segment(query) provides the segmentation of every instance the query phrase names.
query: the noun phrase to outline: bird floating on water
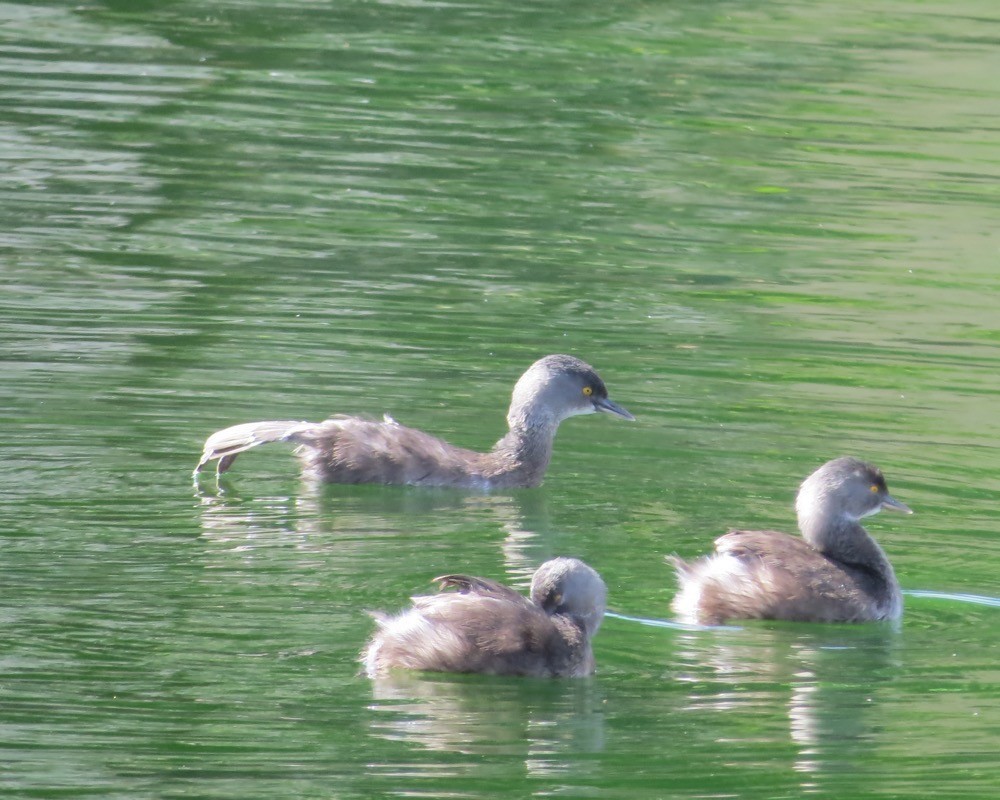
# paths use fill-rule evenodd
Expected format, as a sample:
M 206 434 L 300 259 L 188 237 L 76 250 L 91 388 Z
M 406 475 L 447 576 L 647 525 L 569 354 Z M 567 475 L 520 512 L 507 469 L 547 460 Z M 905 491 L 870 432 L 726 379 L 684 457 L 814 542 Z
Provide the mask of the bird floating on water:
M 595 671 L 591 640 L 600 626 L 606 609 L 606 586 L 598 573 L 579 559 L 559 557 L 543 563 L 533 575 L 529 598 L 493 580 L 462 575 L 446 575 L 433 579 L 444 587 L 456 587 L 458 591 L 414 598 L 412 607 L 395 616 L 373 613 L 379 628 L 360 657 L 370 678 L 381 676 L 396 668 L 435 671 L 542 677 L 580 677 Z
M 715 553 L 690 564 L 672 556 L 680 587 L 672 608 L 684 622 L 719 625 L 729 620 L 753 618 L 829 622 L 855 622 L 898 619 L 902 613 L 902 594 L 888 556 L 858 521 L 883 509 L 912 513 L 908 507 L 890 495 L 880 469 L 850 456 L 827 461 L 801 484 L 795 505 L 802 538 L 775 531 L 732 531 L 715 540 Z
M 268 442 L 285 441 L 296 443 L 305 474 L 330 483 L 368 483 L 490 489 L 538 486 L 541 482 L 551 458 L 554 438 L 560 422 L 569 417 L 603 411 L 631 421 L 635 417 L 610 399 L 603 380 L 590 365 L 571 355 L 550 355 L 537 360 L 515 384 L 507 417 L 509 432 L 486 453 L 459 448 L 425 432 L 400 425 L 388 416 L 381 422 L 342 414 L 317 423 L 298 421 L 266 421 L 238 424 L 209 435 L 200 460 L 194 471 L 195 477 L 212 461 L 218 459 L 217 475 L 227 471 L 240 453 Z

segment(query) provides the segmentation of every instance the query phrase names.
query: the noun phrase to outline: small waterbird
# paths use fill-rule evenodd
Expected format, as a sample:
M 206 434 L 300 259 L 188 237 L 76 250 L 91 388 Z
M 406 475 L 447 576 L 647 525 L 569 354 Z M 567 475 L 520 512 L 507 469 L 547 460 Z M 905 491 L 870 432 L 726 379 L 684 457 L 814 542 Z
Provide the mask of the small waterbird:
M 850 456 L 827 461 L 801 484 L 795 503 L 801 538 L 774 531 L 732 531 L 715 540 L 715 553 L 692 563 L 669 556 L 677 571 L 680 589 L 673 602 L 673 610 L 685 622 L 715 625 L 731 620 L 754 618 L 830 622 L 855 622 L 898 619 L 902 612 L 902 594 L 892 567 L 883 550 L 860 523 L 861 519 L 884 509 L 912 513 L 910 509 L 890 495 L 880 469 Z
M 551 458 L 554 438 L 560 423 L 568 417 L 603 411 L 631 421 L 635 417 L 610 399 L 603 380 L 590 365 L 571 355 L 550 355 L 537 360 L 515 384 L 507 416 L 509 431 L 486 453 L 459 448 L 425 432 L 400 425 L 388 416 L 382 421 L 339 415 L 317 423 L 297 421 L 266 421 L 240 424 L 220 430 L 208 437 L 200 460 L 194 471 L 195 477 L 212 461 L 218 459 L 218 475 L 229 469 L 240 453 L 268 442 L 285 441 L 296 443 L 305 475 L 331 483 L 367 483 L 488 489 L 538 486 L 542 480 Z

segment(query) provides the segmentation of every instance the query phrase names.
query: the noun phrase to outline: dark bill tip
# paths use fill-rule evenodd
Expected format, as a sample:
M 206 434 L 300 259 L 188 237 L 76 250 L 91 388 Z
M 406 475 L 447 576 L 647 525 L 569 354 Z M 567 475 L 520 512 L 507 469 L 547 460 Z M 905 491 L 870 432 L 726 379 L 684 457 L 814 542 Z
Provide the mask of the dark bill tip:
M 627 420 L 634 421 L 635 417 L 624 408 L 608 398 L 593 398 L 593 404 L 596 410 L 613 414 Z

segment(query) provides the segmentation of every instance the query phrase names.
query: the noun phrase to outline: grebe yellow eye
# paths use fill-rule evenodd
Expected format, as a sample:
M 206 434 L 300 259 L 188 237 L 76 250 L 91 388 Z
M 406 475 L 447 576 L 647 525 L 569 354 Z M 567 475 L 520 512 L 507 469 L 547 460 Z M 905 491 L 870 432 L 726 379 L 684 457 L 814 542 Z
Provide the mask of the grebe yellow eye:
M 870 487 L 870 491 L 873 493 L 878 493 L 879 489 L 878 485 L 874 484 L 873 483 Z
M 588 397 L 592 395 L 593 391 L 592 387 L 588 386 L 585 386 L 582 390 L 583 394 Z

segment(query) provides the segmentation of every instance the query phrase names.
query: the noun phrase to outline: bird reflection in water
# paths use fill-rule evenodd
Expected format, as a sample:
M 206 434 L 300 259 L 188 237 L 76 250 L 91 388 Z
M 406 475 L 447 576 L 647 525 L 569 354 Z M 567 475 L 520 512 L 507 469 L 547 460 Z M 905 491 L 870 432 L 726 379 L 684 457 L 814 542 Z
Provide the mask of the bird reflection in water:
M 600 752 L 604 747 L 604 710 L 600 688 L 595 680 L 550 681 L 544 680 L 400 672 L 375 680 L 368 724 L 371 734 L 387 741 L 403 742 L 430 751 L 456 753 L 473 756 L 505 756 L 523 760 L 526 776 L 566 775 L 572 769 L 578 775 L 582 761 L 577 756 L 582 752 Z M 415 771 L 440 769 L 440 762 L 431 762 L 422 768 L 404 755 L 399 763 L 372 764 L 373 772 L 398 774 L 402 763 Z M 472 773 L 483 766 L 479 759 L 465 762 L 448 761 L 448 768 L 457 769 L 460 762 Z
M 801 626 L 782 623 L 756 624 L 739 631 L 693 632 L 682 634 L 677 653 L 684 665 L 677 678 L 690 684 L 688 711 L 755 715 L 755 738 L 764 730 L 784 729 L 797 752 L 789 765 L 798 775 L 801 791 L 816 792 L 835 788 L 840 774 L 857 772 L 858 764 L 870 755 L 873 735 L 883 724 L 877 711 L 882 687 L 898 670 L 895 653 L 899 630 L 889 623 L 865 626 Z M 784 704 L 786 717 L 768 720 L 766 715 Z M 726 734 L 726 747 L 733 748 L 737 740 Z

